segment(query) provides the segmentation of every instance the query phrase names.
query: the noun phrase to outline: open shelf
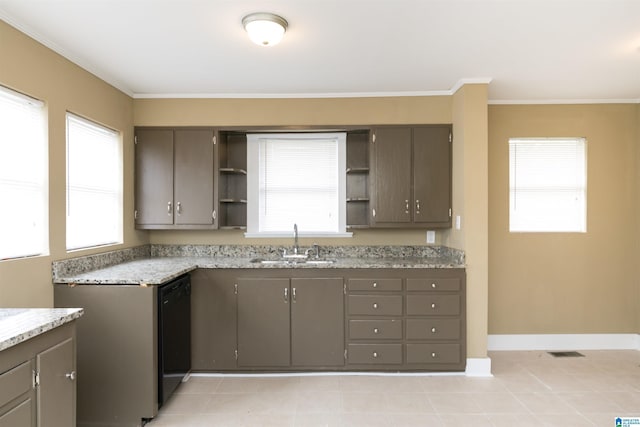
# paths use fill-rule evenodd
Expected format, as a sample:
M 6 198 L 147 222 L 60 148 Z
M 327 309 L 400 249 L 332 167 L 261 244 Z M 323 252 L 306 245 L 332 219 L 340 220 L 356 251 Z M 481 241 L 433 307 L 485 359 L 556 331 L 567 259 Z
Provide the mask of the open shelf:
M 219 159 L 219 181 L 218 194 L 219 216 L 218 229 L 246 229 L 246 219 L 247 191 L 246 134 L 241 132 L 231 132 L 221 131 L 218 151 Z
M 369 146 L 370 134 L 369 130 L 348 131 L 347 136 L 346 182 L 347 222 L 347 228 L 367 228 L 369 224 Z

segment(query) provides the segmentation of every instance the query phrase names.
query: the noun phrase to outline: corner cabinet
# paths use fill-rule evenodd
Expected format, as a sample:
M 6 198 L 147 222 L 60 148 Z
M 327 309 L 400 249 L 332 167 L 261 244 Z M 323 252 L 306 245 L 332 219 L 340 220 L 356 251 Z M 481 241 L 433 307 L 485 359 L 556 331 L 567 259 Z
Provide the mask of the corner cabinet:
M 213 128 L 136 128 L 135 133 L 135 180 L 136 184 L 135 219 L 136 229 L 209 229 L 217 227 L 216 215 L 214 207 L 214 166 L 216 134 Z
M 371 140 L 371 173 L 373 177 L 371 208 L 371 226 L 379 228 L 451 228 L 451 203 L 452 137 L 450 125 L 426 125 L 424 126 L 389 126 L 373 128 Z
M 18 344 L 0 353 L 0 427 L 59 426 L 76 426 L 76 366 L 75 321 Z

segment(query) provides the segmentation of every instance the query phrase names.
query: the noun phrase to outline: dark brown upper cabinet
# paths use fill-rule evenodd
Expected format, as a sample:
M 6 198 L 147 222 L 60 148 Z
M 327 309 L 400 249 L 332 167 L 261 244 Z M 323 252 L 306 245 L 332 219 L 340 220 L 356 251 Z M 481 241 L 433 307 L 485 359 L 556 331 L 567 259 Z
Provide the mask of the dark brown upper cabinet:
M 214 198 L 215 130 L 210 128 L 169 129 L 165 128 L 137 128 L 136 133 L 136 186 L 135 219 L 136 229 L 165 229 L 180 228 L 209 229 L 217 227 L 217 217 L 214 207 Z
M 389 126 L 374 128 L 372 133 L 371 156 L 371 172 L 373 179 L 371 195 L 371 226 L 379 228 L 451 228 L 451 164 L 452 160 L 451 145 L 451 125 L 426 125 L 424 126 Z

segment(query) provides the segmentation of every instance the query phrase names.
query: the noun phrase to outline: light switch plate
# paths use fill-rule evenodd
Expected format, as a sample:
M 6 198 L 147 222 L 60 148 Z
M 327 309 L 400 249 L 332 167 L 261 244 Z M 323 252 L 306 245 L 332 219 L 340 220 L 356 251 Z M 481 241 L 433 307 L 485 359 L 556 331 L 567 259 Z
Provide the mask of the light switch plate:
M 462 229 L 461 228 L 461 218 L 458 214 L 455 218 L 455 228 L 458 230 Z

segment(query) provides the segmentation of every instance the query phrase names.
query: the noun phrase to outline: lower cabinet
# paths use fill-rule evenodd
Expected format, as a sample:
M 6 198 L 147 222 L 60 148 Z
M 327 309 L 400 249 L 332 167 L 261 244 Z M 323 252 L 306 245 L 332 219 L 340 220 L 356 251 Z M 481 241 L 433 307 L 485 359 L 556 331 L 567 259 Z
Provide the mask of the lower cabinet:
M 192 273 L 192 367 L 195 372 L 226 371 L 344 370 L 433 371 L 464 371 L 466 362 L 466 324 L 465 271 L 460 269 L 291 269 L 199 269 Z
M 19 344 L 0 353 L 0 427 L 23 427 L 34 426 L 43 427 L 76 426 L 76 368 L 75 323 L 72 322 Z
M 84 285 L 72 286 L 56 284 L 54 288 L 54 302 L 56 307 L 83 307 L 85 311 L 82 320 L 77 326 L 78 343 L 77 348 L 78 374 L 77 383 L 77 423 L 61 423 L 52 425 L 85 427 L 102 426 L 137 427 L 143 424 L 143 420 L 155 417 L 158 411 L 158 307 L 157 286 L 111 285 Z M 53 359 L 53 355 L 43 355 L 43 364 Z
M 342 366 L 344 362 L 343 305 L 343 280 L 339 278 L 309 278 L 275 279 L 242 278 L 237 280 L 238 292 L 238 367 L 325 367 Z

